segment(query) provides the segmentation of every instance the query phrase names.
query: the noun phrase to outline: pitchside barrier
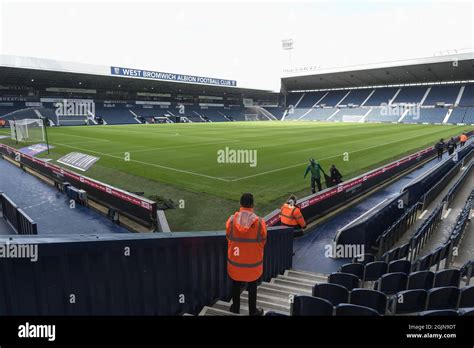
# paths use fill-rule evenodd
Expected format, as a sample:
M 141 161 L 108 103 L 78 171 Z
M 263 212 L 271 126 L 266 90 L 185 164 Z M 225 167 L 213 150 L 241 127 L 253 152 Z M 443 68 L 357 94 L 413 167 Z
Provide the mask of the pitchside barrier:
M 334 239 L 336 244 L 347 245 L 364 245 L 366 251 L 375 254 L 379 254 L 378 246 L 380 247 L 380 237 L 385 233 L 386 229 L 403 216 L 406 210 L 414 206 L 414 205 L 424 207 L 433 201 L 433 200 L 446 186 L 459 171 L 462 166 L 464 158 L 474 150 L 471 146 L 465 146 L 453 155 L 436 165 L 427 172 L 404 187 L 397 196 L 387 199 L 350 223 L 338 230 Z M 455 156 L 458 160 L 454 161 Z M 395 234 L 390 236 L 394 238 Z
M 205 305 L 209 305 L 218 300 L 231 300 L 231 285 L 227 273 L 227 241 L 224 232 L 182 232 L 178 233 L 142 234 L 111 234 L 95 236 L 82 235 L 49 237 L 29 236 L 0 237 L 0 245 L 8 242 L 17 246 L 37 245 L 37 262 L 24 258 L 6 258 L 0 262 L 0 315 L 175 315 L 185 313 L 197 314 Z M 269 229 L 264 254 L 264 272 L 262 280 L 267 281 L 292 267 L 293 239 L 293 230 L 289 228 L 274 227 Z
M 77 188 L 85 190 L 89 199 L 93 200 L 144 226 L 155 230 L 157 223 L 157 203 L 147 199 L 114 187 L 68 170 L 34 157 L 19 152 L 15 149 L 4 144 L 0 144 L 0 154 L 10 157 L 21 164 L 21 166 L 25 166 L 58 183 L 62 184 L 66 182 Z
M 29 216 L 16 206 L 14 202 L 7 196 L 4 193 L 0 192 L 0 207 L 4 218 L 15 231 L 18 235 L 37 235 L 37 225 Z
M 306 221 L 311 222 L 324 215 L 350 202 L 403 172 L 413 168 L 425 160 L 433 157 L 436 153 L 434 146 L 432 146 L 373 170 L 367 173 L 340 184 L 335 187 L 328 188 L 317 193 L 298 200 L 298 204 Z M 268 226 L 280 225 L 279 209 L 276 209 L 265 217 Z M 473 143 L 465 144 L 465 148 L 472 147 Z M 468 137 L 474 135 L 474 131 L 467 133 Z
M 299 200 L 298 204 L 306 221 L 310 222 L 352 201 L 356 198 L 368 192 L 377 186 L 391 179 L 395 176 L 405 171 L 414 167 L 425 160 L 434 156 L 435 152 L 433 147 L 428 148 L 376 169 L 348 181 L 342 183 L 335 187 L 329 188 L 317 193 Z M 271 226 L 278 225 L 280 221 L 279 213 L 279 209 L 274 211 L 265 217 L 267 224 Z
M 438 186 L 438 195 L 440 191 L 439 184 L 446 183 L 453 178 L 462 166 L 469 161 L 474 150 L 474 142 L 470 142 L 470 143 L 456 151 L 455 154 L 444 159 L 439 165 L 435 166 L 419 177 L 415 179 L 402 188 L 402 191 L 407 191 L 409 195 L 408 204 L 411 205 L 421 200 L 426 201 L 426 205 L 430 203 L 433 198 L 433 194 L 425 195 L 432 189 L 436 189 Z
M 387 199 L 375 206 L 367 212 L 349 223 L 338 230 L 334 238 L 336 245 L 364 245 L 366 253 L 377 253 L 373 248 L 376 244 L 377 239 L 382 235 L 385 229 L 404 214 L 408 207 L 406 204 L 408 197 L 407 192 L 399 194 L 392 198 Z
M 379 239 L 377 259 L 383 260 L 389 262 L 398 259 L 406 258 L 409 260 L 414 260 L 431 235 L 437 228 L 441 220 L 443 209 L 447 208 L 458 191 L 470 176 L 471 172 L 474 167 L 474 162 L 470 161 L 462 175 L 456 181 L 452 186 L 439 204 L 434 208 L 432 212 L 420 227 L 412 235 L 408 243 L 396 248 L 390 249 L 401 236 L 406 232 L 407 228 L 403 228 L 399 231 L 398 222 L 387 229 Z M 419 260 L 417 267 L 421 265 L 428 265 L 425 267 L 430 267 L 440 260 L 436 259 L 431 260 L 431 255 L 426 255 Z M 418 203 L 405 213 L 406 218 L 410 219 L 410 216 L 416 218 L 416 214 L 413 214 L 422 203 Z M 441 257 L 445 253 L 447 254 L 452 246 L 446 244 L 438 249 Z

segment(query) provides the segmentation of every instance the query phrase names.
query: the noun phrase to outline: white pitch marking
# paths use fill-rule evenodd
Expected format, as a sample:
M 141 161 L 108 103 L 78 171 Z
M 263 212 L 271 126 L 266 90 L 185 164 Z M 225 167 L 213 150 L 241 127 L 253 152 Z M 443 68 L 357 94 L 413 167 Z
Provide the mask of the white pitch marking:
M 183 173 L 207 178 L 222 181 L 228 182 L 231 180 L 222 179 L 224 178 L 215 177 L 203 174 L 192 172 L 174 168 L 156 164 L 135 160 L 130 159 L 129 161 L 155 167 Z M 53 142 L 49 143 L 54 144 L 66 147 L 83 151 L 88 152 L 99 154 L 103 156 L 106 156 L 123 160 L 123 158 L 119 156 L 115 156 L 110 154 L 100 152 L 87 149 L 83 149 L 78 147 L 75 147 L 64 144 Z
M 421 213 L 418 219 L 419 219 L 419 220 L 423 218 L 426 214 L 428 211 L 429 210 L 426 210 L 422 212 L 422 215 Z
M 450 207 L 445 213 L 443 216 L 443 219 L 446 219 L 452 210 Z
M 272 170 L 247 176 L 238 178 L 239 179 L 231 180 L 234 181 L 238 181 L 263 175 L 288 169 L 300 166 L 304 164 L 308 164 L 307 160 L 306 162 L 301 163 L 285 167 Z M 416 136 L 391 142 L 381 144 L 349 152 L 349 154 L 354 154 L 352 153 L 360 152 L 371 149 L 376 148 L 383 146 L 397 143 L 401 142 L 420 137 L 420 135 Z M 343 156 L 341 155 L 343 154 L 339 154 L 334 156 L 316 159 L 320 161 Z M 434 132 L 431 132 L 424 135 L 427 135 L 434 133 L 437 133 L 438 131 Z
M 110 142 L 111 140 L 104 139 L 100 139 L 96 137 L 92 137 L 77 135 L 64 133 L 58 132 L 54 132 L 54 135 L 58 134 L 63 135 L 69 137 L 71 137 L 70 136 L 83 138 L 92 139 L 96 141 L 98 140 Z
M 168 147 L 164 147 L 152 148 L 135 150 L 127 151 L 131 153 L 143 152 L 159 150 L 163 150 L 174 149 L 192 147 L 203 146 L 210 145 L 227 143 L 240 142 L 240 140 L 227 140 L 226 142 L 222 141 L 209 143 L 197 144 L 191 144 L 176 146 Z M 126 151 L 123 151 L 119 152 L 113 152 L 109 154 L 122 154 Z

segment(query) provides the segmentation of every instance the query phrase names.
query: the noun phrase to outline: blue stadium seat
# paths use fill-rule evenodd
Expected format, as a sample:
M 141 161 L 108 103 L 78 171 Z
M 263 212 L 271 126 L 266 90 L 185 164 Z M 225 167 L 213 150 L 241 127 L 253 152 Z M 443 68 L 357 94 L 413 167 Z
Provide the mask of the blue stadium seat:
M 456 269 L 446 269 L 448 270 L 444 270 L 436 272 L 433 287 L 445 287 L 450 286 L 459 287 L 460 283 L 461 275 L 460 270 Z
M 428 290 L 428 298 L 426 310 L 453 309 L 457 307 L 460 293 L 460 289 L 455 287 L 438 287 L 440 288 L 435 288 Z
M 334 284 L 338 284 L 344 286 L 346 289 L 351 290 L 359 287 L 359 278 L 352 274 L 336 272 L 335 273 L 331 273 L 328 278 L 328 282 Z
M 388 295 L 396 294 L 401 291 L 406 290 L 408 276 L 404 273 L 399 272 L 395 273 L 389 273 L 382 275 L 375 285 L 374 289 L 378 290 Z
M 462 288 L 461 289 L 460 298 L 458 307 L 460 308 L 469 307 L 474 307 L 474 285 L 473 285 Z
M 396 260 L 391 262 L 390 262 L 388 266 L 388 273 L 392 273 L 399 272 L 407 274 L 410 273 L 411 269 L 411 262 L 407 260 Z
M 336 284 L 327 283 L 315 284 L 312 291 L 312 296 L 322 298 L 327 300 L 335 306 L 341 303 L 347 303 L 349 299 L 349 291 L 344 286 Z
M 394 96 L 398 89 L 398 88 L 393 87 L 390 87 L 386 88 L 376 88 L 374 93 L 371 96 L 366 102 L 363 106 L 379 106 L 382 104 L 388 104 L 390 101 Z
M 367 264 L 366 264 L 365 268 L 364 281 L 373 281 L 378 280 L 381 276 L 387 272 L 388 265 L 386 262 L 378 261 L 374 261 L 376 262 L 371 262 Z
M 333 312 L 333 307 L 332 303 L 325 299 L 316 297 L 308 296 L 295 296 L 294 299 L 291 310 L 291 315 L 296 316 L 332 316 Z
M 473 269 L 474 264 L 474 260 L 470 260 L 463 265 L 460 270 L 461 272 L 461 276 L 466 279 L 466 283 L 468 286 L 470 282 L 470 278 L 474 275 Z
M 401 245 L 399 248 L 399 253 L 398 255 L 399 259 L 404 259 L 408 257 L 410 249 L 410 243 L 408 243 Z
M 468 308 L 461 308 L 458 310 L 458 314 L 461 316 L 474 316 L 474 307 L 470 307 Z
M 425 311 L 428 292 L 425 290 L 417 289 L 419 290 L 405 290 L 397 293 L 395 297 L 392 299 L 391 306 L 390 305 L 392 314 L 404 314 Z
M 428 290 L 432 288 L 434 283 L 434 276 L 435 276 L 434 272 L 430 271 L 416 271 L 418 272 L 413 272 L 409 274 L 408 279 L 408 284 L 407 288 L 408 290 L 417 289 L 423 289 Z
M 474 84 L 467 84 L 465 87 L 462 97 L 459 103 L 459 106 L 474 106 Z
M 424 256 L 419 258 L 416 262 L 416 264 L 415 269 L 418 271 L 426 270 L 430 270 L 431 264 L 431 258 L 432 254 L 428 254 Z
M 358 263 L 365 264 L 370 263 L 375 261 L 375 257 L 374 255 L 369 253 L 364 253 L 366 254 L 359 255 L 355 257 L 352 259 L 352 263 Z
M 355 289 L 351 291 L 350 298 L 350 304 L 353 304 L 357 305 L 371 308 L 377 311 L 381 315 L 385 314 L 387 307 L 387 298 L 385 294 L 379 291 L 366 289 Z
M 352 274 L 356 276 L 360 279 L 362 279 L 364 274 L 364 270 L 365 268 L 364 264 L 358 263 L 349 263 L 344 265 L 340 268 L 339 272 Z
M 352 304 L 339 304 L 336 308 L 335 316 L 379 316 L 378 312 L 371 308 L 366 307 Z
M 458 315 L 457 311 L 450 309 L 446 309 L 448 310 L 430 310 L 424 311 L 419 313 L 419 316 L 456 316 Z

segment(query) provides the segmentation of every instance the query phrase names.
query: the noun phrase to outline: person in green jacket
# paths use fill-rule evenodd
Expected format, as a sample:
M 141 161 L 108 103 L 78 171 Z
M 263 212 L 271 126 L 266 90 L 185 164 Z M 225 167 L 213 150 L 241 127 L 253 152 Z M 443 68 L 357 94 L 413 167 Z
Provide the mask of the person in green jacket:
M 310 163 L 306 169 L 304 176 L 305 179 L 307 175 L 311 170 L 311 187 L 313 195 L 316 191 L 315 190 L 316 183 L 318 187 L 318 191 L 322 191 L 321 182 L 321 176 L 320 172 L 321 172 L 325 175 L 326 175 L 320 164 L 313 159 L 315 158 L 310 158 Z

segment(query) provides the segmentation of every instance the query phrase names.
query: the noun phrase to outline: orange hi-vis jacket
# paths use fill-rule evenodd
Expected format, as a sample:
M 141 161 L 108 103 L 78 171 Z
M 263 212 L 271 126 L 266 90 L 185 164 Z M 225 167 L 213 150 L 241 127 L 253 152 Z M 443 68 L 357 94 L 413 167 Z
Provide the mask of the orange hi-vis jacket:
M 264 247 L 266 242 L 267 234 L 266 223 L 254 213 L 252 208 L 245 208 L 241 207 L 240 210 L 233 215 L 227 220 L 226 229 L 226 234 L 228 242 L 228 257 L 227 268 L 229 277 L 235 281 L 250 282 L 254 281 L 260 278 L 263 272 Z
M 463 133 L 460 137 L 460 142 L 464 142 L 463 143 L 467 141 L 467 136 L 464 134 Z
M 302 215 L 300 208 L 296 206 L 293 207 L 286 203 L 281 207 L 280 217 L 281 223 L 285 225 L 293 226 L 297 226 L 299 225 L 303 229 L 306 225 L 304 218 Z

